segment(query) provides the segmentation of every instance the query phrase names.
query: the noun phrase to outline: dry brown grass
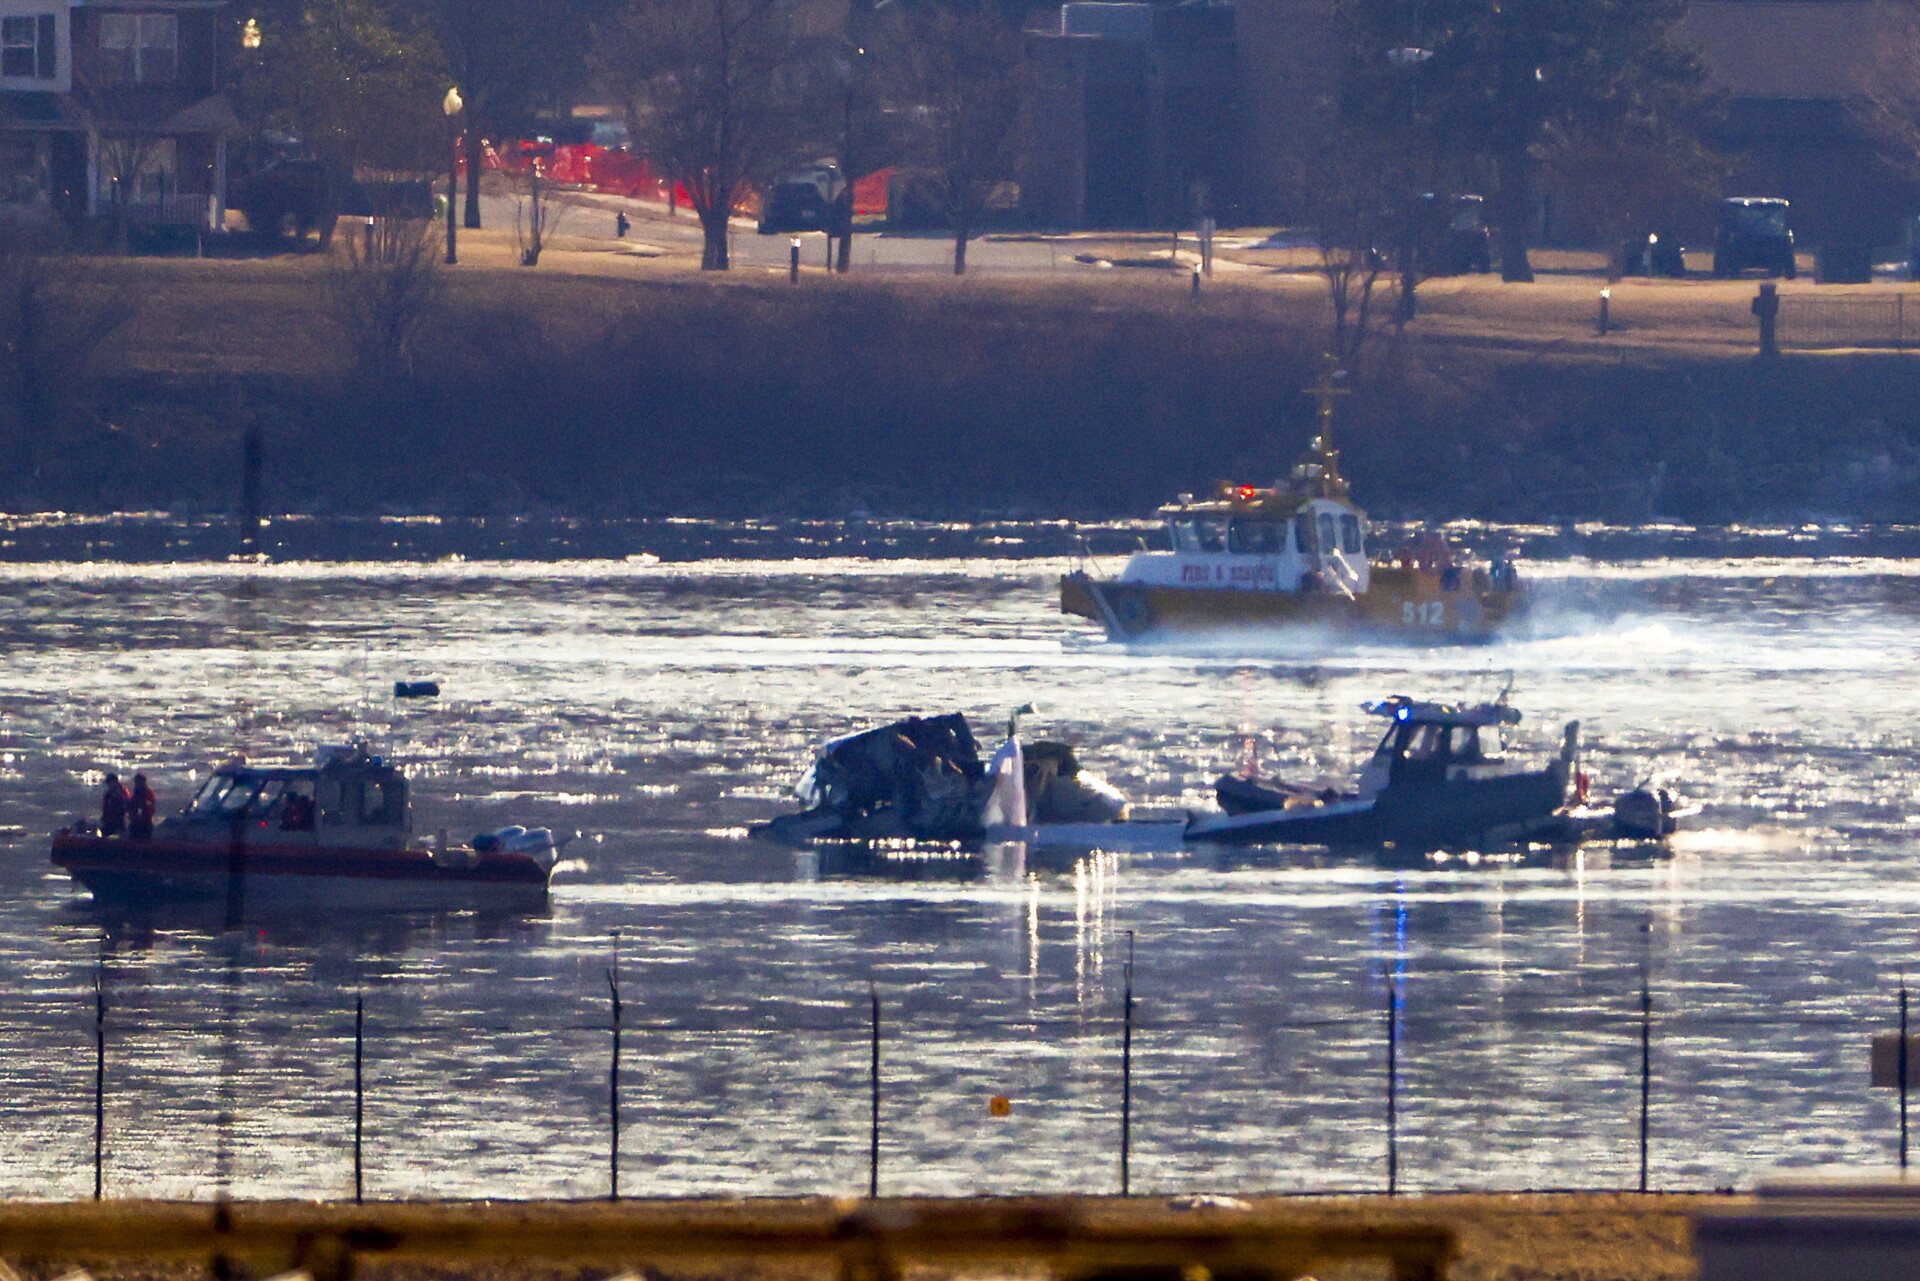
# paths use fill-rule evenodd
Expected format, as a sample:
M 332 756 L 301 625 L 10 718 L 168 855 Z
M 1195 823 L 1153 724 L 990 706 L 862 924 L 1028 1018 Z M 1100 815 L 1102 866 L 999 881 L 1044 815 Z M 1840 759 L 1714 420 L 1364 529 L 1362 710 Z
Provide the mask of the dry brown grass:
M 1542 254 L 1544 270 L 1534 285 L 1505 285 L 1492 275 L 1425 281 L 1420 290 L 1421 312 L 1407 338 L 1444 359 L 1477 352 L 1492 360 L 1740 359 L 1752 355 L 1757 334 L 1750 308 L 1757 281 L 1629 279 L 1612 283 L 1612 334 L 1596 333 L 1598 290 L 1608 283 L 1587 269 L 1586 256 Z M 309 374 L 336 367 L 343 355 L 324 313 L 324 274 L 320 258 L 294 255 L 250 260 L 138 259 L 100 262 L 97 270 L 133 282 L 144 297 L 141 317 L 119 344 L 129 367 L 148 372 L 202 373 L 212 371 Z M 520 268 L 511 230 L 463 231 L 459 266 L 450 271 L 450 298 L 455 310 L 527 304 L 561 329 L 592 326 L 665 290 L 748 291 L 786 298 L 786 272 L 745 267 L 730 273 L 700 273 L 696 254 L 679 247 L 645 253 L 647 223 L 638 224 L 634 241 L 618 242 L 566 234 L 564 219 L 536 269 Z M 1194 306 L 1178 273 L 1126 269 L 1086 274 L 979 275 L 958 279 L 936 272 L 857 271 L 847 277 L 831 277 L 809 261 L 800 288 L 814 294 L 905 296 L 957 307 L 1154 312 Z M 1201 309 L 1254 311 L 1308 327 L 1323 324 L 1325 286 L 1295 251 L 1239 251 L 1206 286 Z M 1805 279 L 1781 284 L 1782 295 L 1886 292 L 1910 285 L 1818 286 Z M 1128 239 L 1075 238 L 1075 252 L 1137 253 L 1141 247 Z

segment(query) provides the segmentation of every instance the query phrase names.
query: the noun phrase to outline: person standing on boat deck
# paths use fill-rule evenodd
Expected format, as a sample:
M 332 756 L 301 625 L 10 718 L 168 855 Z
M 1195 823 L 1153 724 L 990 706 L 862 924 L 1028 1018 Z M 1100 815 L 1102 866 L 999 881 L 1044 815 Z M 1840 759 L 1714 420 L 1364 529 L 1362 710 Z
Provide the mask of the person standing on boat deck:
M 102 795 L 100 829 L 102 836 L 110 837 L 122 834 L 132 802 L 131 796 L 116 774 L 107 774 L 105 781 L 105 789 Z
M 313 800 L 301 793 L 293 792 L 288 795 L 282 814 L 282 831 L 314 831 L 315 821 L 315 810 Z
M 157 810 L 157 798 L 149 786 L 144 773 L 137 773 L 134 778 L 128 813 L 128 834 L 131 839 L 144 840 L 152 838 Z

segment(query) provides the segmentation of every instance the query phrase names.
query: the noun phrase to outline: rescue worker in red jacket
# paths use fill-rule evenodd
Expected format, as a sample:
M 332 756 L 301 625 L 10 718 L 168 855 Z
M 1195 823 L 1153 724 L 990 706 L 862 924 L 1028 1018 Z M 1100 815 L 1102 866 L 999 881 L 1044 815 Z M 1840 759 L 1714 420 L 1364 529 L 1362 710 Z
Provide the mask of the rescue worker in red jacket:
M 134 778 L 128 814 L 128 834 L 130 838 L 140 840 L 152 839 L 157 809 L 157 798 L 149 786 L 144 773 L 137 773 Z
M 105 781 L 105 788 L 101 800 L 100 832 L 103 837 L 120 836 L 125 828 L 132 801 L 131 796 L 116 774 L 107 774 Z

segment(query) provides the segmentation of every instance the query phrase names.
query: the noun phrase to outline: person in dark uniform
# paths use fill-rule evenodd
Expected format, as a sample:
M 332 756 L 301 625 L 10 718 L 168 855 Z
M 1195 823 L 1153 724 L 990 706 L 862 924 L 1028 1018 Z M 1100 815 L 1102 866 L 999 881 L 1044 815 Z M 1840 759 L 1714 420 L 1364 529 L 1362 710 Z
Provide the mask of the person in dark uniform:
M 105 788 L 101 800 L 100 832 L 102 836 L 112 837 L 123 835 L 132 801 L 131 796 L 116 774 L 107 774 L 105 781 Z
M 315 809 L 313 800 L 306 795 L 296 792 L 288 795 L 282 814 L 282 831 L 313 831 L 315 826 Z
M 137 773 L 134 778 L 128 813 L 128 834 L 131 839 L 144 840 L 152 838 L 157 810 L 157 797 L 149 786 L 144 773 Z

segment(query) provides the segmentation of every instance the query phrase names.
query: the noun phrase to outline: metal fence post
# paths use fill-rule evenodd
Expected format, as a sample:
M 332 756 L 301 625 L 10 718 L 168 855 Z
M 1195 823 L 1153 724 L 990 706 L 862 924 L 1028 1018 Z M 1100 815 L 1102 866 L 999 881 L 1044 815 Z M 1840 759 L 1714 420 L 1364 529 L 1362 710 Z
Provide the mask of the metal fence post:
M 1124 975 L 1121 1137 L 1120 1154 L 1120 1194 L 1124 1197 L 1130 1196 L 1131 1080 L 1131 1048 L 1133 1035 L 1134 998 L 1133 994 L 1134 930 L 1127 932 L 1128 954 Z
M 1899 1166 L 1904 1171 L 1909 1165 L 1909 1113 L 1908 1109 L 1909 1065 L 1909 1047 L 1908 990 L 1903 978 L 1899 993 L 1899 1040 L 1896 1055 L 1899 1098 Z
M 353 1157 L 354 1197 L 356 1204 L 364 1202 L 363 1161 L 364 1101 L 364 997 L 356 994 L 354 1034 L 354 1106 Z
M 1651 1001 L 1648 971 L 1643 965 L 1641 977 L 1640 1066 L 1639 1169 L 1638 1189 L 1642 1192 L 1648 1191 L 1649 1181 L 1650 1098 L 1651 1088 L 1650 1065 Z
M 1397 1195 L 1398 1171 L 1397 1126 L 1397 1079 L 1398 1035 L 1397 982 L 1390 968 L 1386 973 L 1387 984 L 1386 1016 L 1387 1024 L 1386 1098 L 1387 1144 L 1387 1191 L 1390 1196 Z
M 97 969 L 95 979 L 95 1039 L 93 1166 L 93 1199 L 98 1202 L 103 1196 L 104 1117 L 104 1093 L 106 1066 L 105 1047 L 105 1007 L 103 974 Z
M 881 1006 L 876 987 L 871 987 L 870 992 L 871 1020 L 870 1075 L 869 1198 L 877 1198 L 879 1189 L 881 1082 Z
M 620 1128 L 620 1086 L 622 1019 L 622 1006 L 615 970 L 609 969 L 607 973 L 611 1003 L 611 1034 L 612 1038 L 609 1080 L 609 1166 L 610 1185 L 609 1200 L 620 1200 L 619 1172 Z

